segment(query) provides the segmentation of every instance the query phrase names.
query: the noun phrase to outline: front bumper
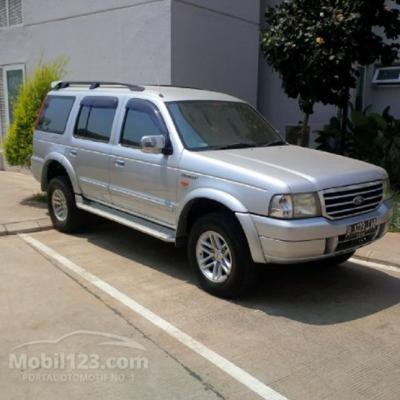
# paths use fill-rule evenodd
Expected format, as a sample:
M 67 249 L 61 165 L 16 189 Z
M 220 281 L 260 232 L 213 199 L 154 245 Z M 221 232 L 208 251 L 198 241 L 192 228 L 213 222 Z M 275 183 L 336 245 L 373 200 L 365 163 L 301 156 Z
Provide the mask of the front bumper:
M 247 214 L 252 221 L 245 217 L 246 214 L 237 214 L 247 237 L 253 260 L 260 263 L 290 263 L 317 260 L 351 252 L 380 238 L 387 232 L 387 228 L 393 212 L 391 202 L 387 201 L 381 204 L 375 211 L 350 218 L 339 220 L 330 220 L 322 217 L 298 220 L 282 220 L 266 217 Z M 377 233 L 367 236 L 364 241 L 348 242 L 343 241 L 348 226 L 360 222 L 368 220 L 377 217 L 378 225 Z

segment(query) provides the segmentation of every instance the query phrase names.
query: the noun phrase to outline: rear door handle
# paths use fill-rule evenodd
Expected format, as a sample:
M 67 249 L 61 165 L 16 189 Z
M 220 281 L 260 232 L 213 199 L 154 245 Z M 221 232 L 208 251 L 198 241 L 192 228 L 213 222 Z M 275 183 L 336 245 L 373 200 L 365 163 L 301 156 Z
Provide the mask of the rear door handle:
M 125 166 L 125 162 L 122 160 L 119 159 L 115 161 L 115 166 L 118 167 L 123 167 Z
M 70 150 L 70 155 L 73 156 L 77 156 L 77 150 L 73 149 Z

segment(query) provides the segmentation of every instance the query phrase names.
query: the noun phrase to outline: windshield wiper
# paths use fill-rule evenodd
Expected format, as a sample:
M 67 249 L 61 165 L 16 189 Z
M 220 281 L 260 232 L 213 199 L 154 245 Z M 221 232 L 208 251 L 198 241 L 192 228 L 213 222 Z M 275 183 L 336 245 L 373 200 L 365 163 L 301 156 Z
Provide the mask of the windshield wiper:
M 255 144 L 245 143 L 232 143 L 234 144 L 223 146 L 215 146 L 214 149 L 221 150 L 236 149 L 247 148 L 256 147 L 256 145 Z

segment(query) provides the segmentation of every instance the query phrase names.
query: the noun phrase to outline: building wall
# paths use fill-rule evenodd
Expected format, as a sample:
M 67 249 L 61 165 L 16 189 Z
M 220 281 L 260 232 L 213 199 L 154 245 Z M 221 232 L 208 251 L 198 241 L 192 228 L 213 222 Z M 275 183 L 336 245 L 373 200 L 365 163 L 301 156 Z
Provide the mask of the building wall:
M 259 40 L 259 0 L 173 0 L 172 5 L 172 83 L 178 85 L 187 85 L 225 92 L 244 99 L 255 105 L 257 105 L 258 80 Z
M 257 106 L 270 122 L 285 135 L 286 127 L 299 124 L 303 117 L 295 99 L 289 99 L 282 90 L 280 78 L 266 63 L 259 51 L 259 34 L 266 6 L 277 4 L 280 0 L 60 0 L 22 0 L 23 25 L 0 28 L 0 72 L 3 67 L 12 64 L 23 64 L 28 75 L 40 61 L 46 61 L 61 56 L 69 58 L 67 79 L 116 80 L 143 83 L 170 84 L 194 86 L 226 92 L 244 99 Z M 371 84 L 374 67 L 370 67 L 366 76 L 364 87 L 364 105 L 372 105 L 374 110 L 380 112 L 390 103 L 394 115 L 400 118 L 400 88 L 389 88 L 375 87 Z M 311 119 L 311 131 L 319 129 L 337 112 L 334 107 L 317 105 Z M 0 76 L 0 124 L 4 127 L 4 99 L 2 95 L 2 76 Z
M 68 79 L 101 79 L 144 82 L 159 80 L 164 83 L 170 83 L 171 72 L 169 67 L 171 34 L 170 19 L 170 0 L 164 0 L 106 0 L 74 1 L 50 0 L 26 0 L 26 20 L 24 30 L 29 41 L 29 48 L 24 50 L 28 57 L 28 71 L 35 66 L 41 58 L 48 59 L 65 55 L 69 58 Z

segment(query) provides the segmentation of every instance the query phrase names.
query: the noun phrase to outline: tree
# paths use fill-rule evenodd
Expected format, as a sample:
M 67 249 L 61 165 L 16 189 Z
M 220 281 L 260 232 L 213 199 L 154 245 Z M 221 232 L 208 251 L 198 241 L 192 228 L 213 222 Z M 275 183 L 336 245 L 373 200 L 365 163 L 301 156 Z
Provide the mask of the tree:
M 42 103 L 44 99 L 51 87 L 51 83 L 61 79 L 65 72 L 66 60 L 62 58 L 46 64 L 40 64 L 28 78 L 25 84 L 21 86 L 17 97 L 14 104 L 14 119 L 9 128 L 7 134 L 4 139 L 4 147 L 6 159 L 10 165 L 28 166 L 30 163 L 30 159 L 32 152 L 32 140 L 35 122 L 37 118 Z
M 299 143 L 303 146 L 308 127 L 309 116 L 313 113 L 314 105 L 319 102 L 338 106 L 341 112 L 341 152 L 344 143 L 348 118 L 348 107 L 351 89 L 356 87 L 359 66 L 366 66 L 377 62 L 386 65 L 392 64 L 398 57 L 400 45 L 394 42 L 400 35 L 400 25 L 399 10 L 387 6 L 385 0 L 286 0 L 276 6 L 268 8 L 265 14 L 266 25 L 261 34 L 261 47 L 266 60 L 279 74 L 282 80 L 283 89 L 289 97 L 298 99 L 300 108 L 304 115 L 302 133 Z M 395 2 L 400 5 L 400 0 Z

